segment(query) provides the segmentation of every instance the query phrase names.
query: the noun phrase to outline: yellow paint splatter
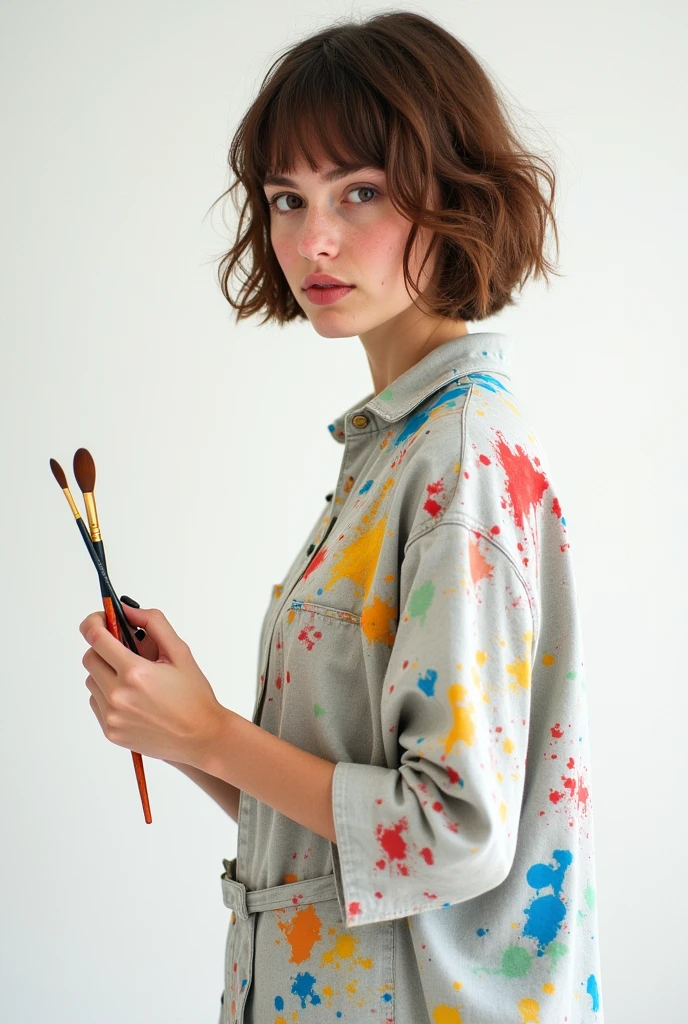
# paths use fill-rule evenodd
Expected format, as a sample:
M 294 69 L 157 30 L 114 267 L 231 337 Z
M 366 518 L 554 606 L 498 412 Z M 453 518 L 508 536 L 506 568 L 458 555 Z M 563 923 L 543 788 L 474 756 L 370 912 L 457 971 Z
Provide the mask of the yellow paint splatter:
M 522 998 L 518 1004 L 518 1009 L 522 1017 L 522 1024 L 540 1024 L 539 1019 L 539 1003 L 535 1000 L 531 998 Z
M 523 661 L 517 661 L 506 665 L 507 672 L 515 677 L 515 681 L 508 684 L 509 688 L 513 692 L 518 692 L 518 686 L 525 690 L 529 689 L 531 678 L 531 663 L 529 654 L 527 652 Z M 523 637 L 524 641 L 528 646 L 528 652 L 530 651 L 533 637 L 532 631 L 526 631 Z
M 433 1018 L 434 1024 L 463 1024 L 462 1018 L 457 1008 L 448 1006 L 444 1003 L 435 1007 L 433 1011 Z
M 455 743 L 461 741 L 469 746 L 473 745 L 475 738 L 475 727 L 472 715 L 474 708 L 472 704 L 467 707 L 460 707 L 458 702 L 467 700 L 467 689 L 458 682 L 449 686 L 448 697 L 453 712 L 453 726 L 445 740 L 445 753 L 450 754 Z
M 289 884 L 298 881 L 298 876 L 295 874 L 285 874 L 283 877 L 283 884 Z
M 359 594 L 363 595 L 365 605 L 379 559 L 380 550 L 384 539 L 388 518 L 384 515 L 375 526 L 366 530 L 348 544 L 340 549 L 338 561 L 332 563 L 330 577 L 324 586 L 324 590 L 330 590 L 342 579 L 350 579 L 358 589 Z
M 543 992 L 549 994 L 553 994 L 556 990 L 554 984 L 550 982 L 546 982 L 548 983 L 543 984 L 542 988 Z
M 507 806 L 505 802 L 501 800 L 499 807 L 499 812 L 502 822 L 506 821 L 507 813 Z
M 555 662 L 555 658 L 552 654 L 548 653 L 542 656 L 542 663 L 547 666 L 552 666 Z
M 462 987 L 462 983 L 458 981 L 454 981 L 453 984 L 453 988 L 459 991 Z
M 347 932 L 338 934 L 333 948 L 322 953 L 321 966 L 330 965 L 339 970 L 342 961 L 348 960 L 366 970 L 370 969 L 375 961 L 371 958 L 354 957 L 359 940 Z
M 505 738 L 503 742 L 503 750 L 508 754 L 514 751 L 514 745 L 513 741 L 509 738 Z

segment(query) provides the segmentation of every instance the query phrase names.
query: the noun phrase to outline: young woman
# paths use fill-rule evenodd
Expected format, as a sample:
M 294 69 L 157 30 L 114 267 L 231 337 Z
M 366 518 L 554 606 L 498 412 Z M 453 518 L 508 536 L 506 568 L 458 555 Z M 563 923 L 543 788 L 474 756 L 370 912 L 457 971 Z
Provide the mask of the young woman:
M 84 621 L 92 704 L 108 739 L 179 766 L 238 821 L 237 856 L 223 863 L 222 890 L 229 917 L 221 1024 L 378 1021 L 392 1024 L 573 1024 L 602 1021 L 588 726 L 582 637 L 564 511 L 545 455 L 512 387 L 513 343 L 502 333 L 468 332 L 467 325 L 503 310 L 530 275 L 546 277 L 545 234 L 553 219 L 554 173 L 519 143 L 496 89 L 474 55 L 451 34 L 424 16 L 398 11 L 333 26 L 294 45 L 273 65 L 233 139 L 229 163 L 246 196 L 236 242 L 220 263 L 221 289 L 241 319 L 261 313 L 279 324 L 306 318 L 322 338 L 359 337 L 367 355 L 374 390 L 334 418 L 328 429 L 342 449 L 340 474 L 284 579 L 275 587 L 262 626 L 255 706 L 251 723 L 220 705 L 188 649 L 159 610 L 131 609 L 131 621 L 148 629 L 146 668 L 102 629 L 102 612 Z M 236 300 L 228 281 L 246 254 L 251 262 Z M 323 353 L 323 373 L 335 372 L 334 355 Z

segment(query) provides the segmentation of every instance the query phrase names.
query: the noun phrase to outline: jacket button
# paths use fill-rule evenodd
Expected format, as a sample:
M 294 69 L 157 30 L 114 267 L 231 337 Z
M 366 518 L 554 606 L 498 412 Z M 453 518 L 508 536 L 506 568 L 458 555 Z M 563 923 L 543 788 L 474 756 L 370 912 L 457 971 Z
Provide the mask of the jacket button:
M 368 419 L 365 415 L 359 414 L 352 417 L 352 424 L 360 429 L 368 425 Z

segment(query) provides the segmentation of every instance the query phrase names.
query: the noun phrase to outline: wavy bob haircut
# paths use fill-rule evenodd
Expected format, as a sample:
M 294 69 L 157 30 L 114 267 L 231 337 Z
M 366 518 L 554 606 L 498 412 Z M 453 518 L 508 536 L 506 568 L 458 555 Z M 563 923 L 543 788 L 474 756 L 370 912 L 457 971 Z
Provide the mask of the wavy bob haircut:
M 426 304 L 432 315 L 477 322 L 515 303 L 513 293 L 529 279 L 558 273 L 543 253 L 549 222 L 559 254 L 558 234 L 553 212 L 555 176 L 550 165 L 520 143 L 504 102 L 479 61 L 465 45 L 434 21 L 413 12 L 392 10 L 361 21 L 339 21 L 288 48 L 270 66 L 258 94 L 241 121 L 231 143 L 227 162 L 236 179 L 213 205 L 242 185 L 245 195 L 243 207 L 232 196 L 239 217 L 235 244 L 223 254 L 217 271 L 222 293 L 237 313 L 236 321 L 261 313 L 281 325 L 296 318 L 308 319 L 289 287 L 271 246 L 269 206 L 262 186 L 267 174 L 289 174 L 301 158 L 316 172 L 328 157 L 336 166 L 374 166 L 385 171 L 387 191 L 394 208 L 411 223 L 403 258 L 405 288 L 420 292 L 409 274 L 409 261 L 417 232 L 424 227 L 433 232 L 419 275 L 435 247 L 439 249 Z M 236 270 L 245 275 L 236 299 L 229 293 L 229 279 Z M 440 208 L 432 208 L 433 182 L 439 186 Z

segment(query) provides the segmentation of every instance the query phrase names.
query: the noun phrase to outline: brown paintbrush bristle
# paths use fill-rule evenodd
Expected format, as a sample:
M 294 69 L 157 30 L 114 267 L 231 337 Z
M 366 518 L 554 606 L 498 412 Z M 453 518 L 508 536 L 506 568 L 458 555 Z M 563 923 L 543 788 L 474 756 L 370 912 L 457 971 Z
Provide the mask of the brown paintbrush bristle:
M 50 465 L 52 473 L 62 489 L 68 488 L 68 484 L 65 473 L 59 463 L 55 459 L 51 458 L 50 461 Z
M 73 463 L 73 471 L 79 487 L 82 493 L 94 492 L 96 475 L 95 463 L 89 451 L 84 448 L 80 448 L 75 453 Z

